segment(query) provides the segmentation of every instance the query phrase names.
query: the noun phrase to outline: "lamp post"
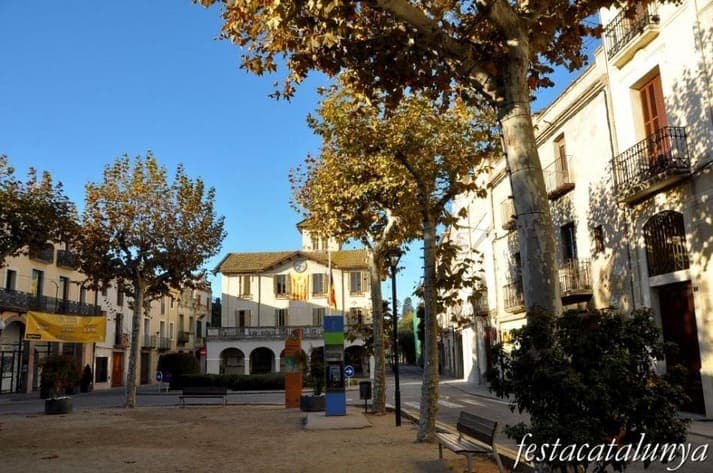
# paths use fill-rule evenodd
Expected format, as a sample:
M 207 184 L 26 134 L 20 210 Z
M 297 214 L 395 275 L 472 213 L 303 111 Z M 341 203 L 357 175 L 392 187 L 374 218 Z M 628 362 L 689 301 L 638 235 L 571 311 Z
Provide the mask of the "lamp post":
M 402 251 L 398 248 L 388 250 L 385 254 L 385 260 L 391 271 L 392 287 L 392 309 L 393 331 L 393 345 L 394 367 L 395 401 L 395 422 L 396 426 L 401 426 L 401 403 L 400 394 L 398 348 L 398 326 L 396 300 L 396 277 L 397 267 L 399 260 L 402 255 Z

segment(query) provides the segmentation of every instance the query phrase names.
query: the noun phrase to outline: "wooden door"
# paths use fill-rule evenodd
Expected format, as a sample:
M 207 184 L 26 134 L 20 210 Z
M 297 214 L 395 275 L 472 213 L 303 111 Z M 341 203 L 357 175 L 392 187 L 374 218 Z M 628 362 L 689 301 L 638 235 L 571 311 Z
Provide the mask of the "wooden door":
M 124 358 L 124 352 L 113 352 L 112 357 L 112 363 L 111 386 L 114 387 L 123 386 Z
M 151 382 L 150 371 L 150 353 L 142 352 L 140 360 L 141 364 L 140 369 L 140 384 L 148 384 Z
M 658 289 L 664 340 L 678 344 L 678 353 L 668 354 L 666 358 L 667 370 L 679 364 L 686 368 L 687 374 L 684 388 L 691 399 L 690 403 L 683 408 L 687 411 L 704 414 L 705 412 L 701 378 L 701 361 L 694 307 L 692 287 L 690 281 L 663 286 Z
M 658 74 L 642 86 L 639 92 L 642 108 L 643 125 L 647 142 L 649 164 L 653 170 L 665 170 L 666 158 L 671 147 L 669 138 L 663 129 L 667 126 L 665 114 L 664 100 L 662 90 L 660 75 Z

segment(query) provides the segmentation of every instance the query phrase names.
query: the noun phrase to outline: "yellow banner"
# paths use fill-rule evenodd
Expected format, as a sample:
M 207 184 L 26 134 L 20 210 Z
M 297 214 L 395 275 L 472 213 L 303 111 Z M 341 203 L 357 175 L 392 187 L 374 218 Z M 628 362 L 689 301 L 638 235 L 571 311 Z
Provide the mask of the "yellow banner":
M 68 342 L 84 343 L 89 342 L 101 342 L 105 341 L 106 325 L 106 318 L 102 316 L 80 316 L 33 312 L 28 312 L 25 336 L 25 340 L 37 341 Z
M 291 299 L 301 301 L 306 301 L 308 294 L 308 274 L 303 274 L 291 273 Z

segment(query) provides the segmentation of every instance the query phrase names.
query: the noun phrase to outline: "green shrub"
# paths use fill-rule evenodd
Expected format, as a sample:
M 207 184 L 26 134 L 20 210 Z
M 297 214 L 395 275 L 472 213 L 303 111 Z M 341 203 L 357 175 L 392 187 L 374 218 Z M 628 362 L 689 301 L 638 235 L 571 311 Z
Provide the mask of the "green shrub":
M 677 415 L 678 409 L 687 399 L 676 377 L 681 374 L 675 370 L 665 376 L 658 375 L 654 369 L 655 359 L 662 359 L 667 348 L 649 310 L 627 315 L 611 311 L 583 313 L 569 312 L 560 317 L 544 314 L 529 314 L 527 325 L 514 333 L 513 351 L 507 355 L 499 344 L 494 352 L 494 369 L 487 374 L 493 389 L 500 397 L 511 396 L 520 412 L 526 411 L 530 416 L 530 424 L 521 423 L 506 428 L 505 432 L 518 442 L 527 434 L 532 434 L 527 443 L 536 445 L 553 444 L 559 438 L 561 445 L 598 445 L 616 439 L 619 445 L 635 444 L 645 432 L 647 444 L 685 442 L 687 422 Z M 583 464 L 561 464 L 556 460 L 545 464 L 557 469 L 587 466 L 586 460 Z M 593 465 L 593 472 L 604 472 L 608 462 Z M 608 463 L 620 472 L 626 464 L 612 460 Z
M 269 374 L 241 375 L 239 374 L 218 375 L 214 374 L 187 374 L 172 378 L 171 388 L 176 389 L 181 389 L 185 387 L 212 386 L 226 387 L 231 390 L 239 391 L 262 390 L 284 390 L 284 374 L 280 373 L 271 373 Z
M 61 396 L 67 394 L 73 394 L 75 385 L 80 381 L 80 371 L 76 364 L 74 356 L 68 355 L 50 355 L 41 363 L 42 371 L 40 381 L 42 398 Z
M 200 365 L 198 360 L 191 353 L 183 352 L 178 353 L 168 353 L 160 356 L 158 362 L 157 370 L 162 372 L 165 379 L 170 379 L 170 385 L 171 389 L 180 389 L 175 380 L 185 375 L 200 373 Z

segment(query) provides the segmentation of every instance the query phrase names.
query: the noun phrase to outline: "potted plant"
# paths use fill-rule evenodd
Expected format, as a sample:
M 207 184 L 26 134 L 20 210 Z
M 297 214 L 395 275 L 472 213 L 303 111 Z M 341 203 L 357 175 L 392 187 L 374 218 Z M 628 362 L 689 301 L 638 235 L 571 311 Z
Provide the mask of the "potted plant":
M 325 409 L 324 404 L 324 397 L 323 393 L 325 385 L 325 372 L 323 354 L 323 347 L 316 347 L 311 349 L 309 365 L 309 378 L 313 387 L 313 395 L 301 395 L 300 404 L 301 410 L 310 412 L 317 411 L 322 411 Z
M 41 396 L 49 397 L 45 400 L 45 414 L 61 414 L 71 412 L 72 408 L 72 399 L 66 394 L 73 394 L 75 385 L 80 379 L 80 374 L 75 362 L 74 357 L 69 355 L 49 355 L 42 363 L 41 386 Z

